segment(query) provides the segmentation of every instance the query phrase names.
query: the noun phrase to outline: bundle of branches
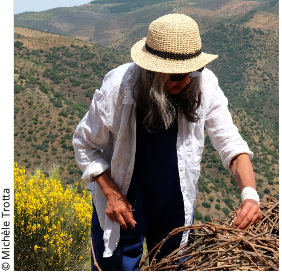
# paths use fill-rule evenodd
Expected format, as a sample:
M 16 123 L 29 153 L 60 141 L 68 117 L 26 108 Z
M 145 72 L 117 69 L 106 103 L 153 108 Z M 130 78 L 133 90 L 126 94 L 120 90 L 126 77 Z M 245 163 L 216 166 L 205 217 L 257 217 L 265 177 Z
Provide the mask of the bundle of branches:
M 213 222 L 207 222 L 204 224 L 196 224 L 177 228 L 170 232 L 168 236 L 151 250 L 145 258 L 141 262 L 139 270 L 152 271 L 209 271 L 223 270 L 230 271 L 234 270 L 255 271 L 264 271 L 279 270 L 279 201 L 270 196 L 265 196 L 261 201 L 260 206 L 263 216 L 262 220 L 257 225 L 253 225 L 244 230 L 234 229 L 231 225 L 236 216 L 236 212 L 232 212 L 223 222 L 215 218 Z M 172 252 L 157 263 L 156 258 L 157 254 L 161 251 L 163 244 L 170 238 L 180 232 L 192 230 L 196 230 L 190 234 L 191 240 L 187 243 Z M 144 264 L 150 255 L 153 256 L 150 266 L 144 267 Z

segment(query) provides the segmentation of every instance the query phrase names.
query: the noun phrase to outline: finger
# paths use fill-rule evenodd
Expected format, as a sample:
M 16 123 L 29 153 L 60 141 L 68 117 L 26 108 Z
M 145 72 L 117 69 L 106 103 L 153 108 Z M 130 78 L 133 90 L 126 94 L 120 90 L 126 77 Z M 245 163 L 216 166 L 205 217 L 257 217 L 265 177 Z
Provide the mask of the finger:
M 242 221 L 239 221 L 239 217 L 241 212 L 241 207 L 239 207 L 236 213 L 236 218 L 232 225 L 234 229 L 235 228 L 239 225 L 239 223 Z
M 123 215 L 122 217 L 121 213 L 116 213 L 117 224 L 118 222 L 123 229 L 128 229 L 128 227 L 124 219 L 123 220 Z
M 260 209 L 259 208 L 258 216 L 255 222 L 253 223 L 255 224 L 259 223 L 261 221 L 262 217 L 262 213 Z
M 128 208 L 124 206 L 122 209 L 121 213 L 128 227 L 132 228 L 133 229 L 137 223 L 135 220 L 134 220 L 132 211 L 129 211 L 130 208 L 130 210 L 132 209 L 130 205 L 129 208 Z
M 106 211 L 106 215 L 112 220 L 114 221 L 114 218 L 112 214 Z
M 108 216 L 110 215 L 107 216 L 113 221 L 116 222 L 118 222 L 116 217 L 113 215 Z
M 256 224 L 257 219 L 259 215 L 259 214 L 256 213 L 253 218 L 247 225 L 248 226 L 245 226 L 244 230 L 248 230 L 250 226 L 254 225 L 255 224 Z
M 249 211 L 252 207 L 253 205 L 249 203 L 246 204 L 242 203 L 237 212 L 237 216 L 233 224 L 234 229 L 235 228 L 238 228 L 239 226 L 244 220 Z
M 236 213 L 236 218 L 234 222 L 233 223 L 233 228 L 237 228 L 243 220 L 244 218 L 244 213 L 242 213 L 242 204 L 238 209 Z
M 134 229 L 136 224 L 138 223 L 134 220 L 132 212 L 126 212 L 128 213 L 124 214 L 124 219 L 127 224 L 130 228 Z
M 238 217 L 240 214 L 242 209 L 241 206 L 240 206 L 237 211 L 236 214 Z
M 114 214 L 113 213 L 112 209 L 108 210 L 110 209 L 106 209 L 106 214 L 112 221 L 116 221 L 116 218 Z
M 258 217 L 254 223 L 254 224 L 258 224 L 261 220 L 261 217 L 259 215 Z
M 241 222 L 237 227 L 237 228 L 241 229 L 245 229 L 250 223 L 250 225 L 254 223 L 254 222 L 257 218 L 259 214 L 258 215 L 258 211 L 256 207 L 252 207 L 254 208 L 250 208 L 248 212 L 245 216 L 243 220 Z
M 251 222 L 252 225 L 258 224 L 257 223 L 259 220 L 259 215 L 260 214 L 256 213 L 253 218 Z

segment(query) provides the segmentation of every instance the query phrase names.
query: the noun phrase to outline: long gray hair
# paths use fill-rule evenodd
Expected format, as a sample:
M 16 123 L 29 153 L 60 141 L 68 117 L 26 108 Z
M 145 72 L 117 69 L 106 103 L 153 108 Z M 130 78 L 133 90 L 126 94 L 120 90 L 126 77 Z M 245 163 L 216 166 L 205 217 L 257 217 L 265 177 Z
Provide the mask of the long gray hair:
M 149 71 L 138 66 L 136 66 L 135 76 L 133 90 L 133 97 L 137 104 L 145 114 L 145 117 L 143 123 L 145 128 L 150 132 L 155 132 L 163 127 L 167 130 L 177 115 L 178 109 L 187 120 L 191 122 L 195 122 L 199 120 L 199 118 L 196 112 L 201 103 L 201 90 L 200 77 L 192 78 L 190 82 L 182 91 L 175 95 L 170 94 L 165 88 L 165 83 L 169 75 L 167 74 Z

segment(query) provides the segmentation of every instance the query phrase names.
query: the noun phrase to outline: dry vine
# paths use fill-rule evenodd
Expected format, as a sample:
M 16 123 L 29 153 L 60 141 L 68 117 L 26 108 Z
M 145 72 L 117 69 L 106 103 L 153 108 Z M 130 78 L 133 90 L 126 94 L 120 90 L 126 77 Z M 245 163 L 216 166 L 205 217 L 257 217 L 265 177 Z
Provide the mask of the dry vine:
M 260 207 L 263 217 L 259 224 L 250 226 L 243 230 L 235 229 L 231 227 L 232 223 L 236 216 L 236 212 L 231 212 L 229 216 L 223 221 L 213 219 L 219 223 L 214 223 L 208 222 L 204 224 L 196 224 L 177 228 L 170 232 L 167 237 L 154 247 L 140 263 L 139 270 L 148 271 L 214 271 L 218 270 L 233 271 L 279 271 L 279 201 L 270 196 L 265 195 L 260 203 Z M 193 238 L 192 240 L 172 252 L 157 263 L 156 256 L 160 252 L 163 245 L 169 238 L 181 232 L 192 230 L 193 228 L 196 232 L 190 234 Z M 143 266 L 151 254 L 153 257 L 149 266 Z M 94 256 L 94 265 L 101 270 L 96 261 Z M 95 257 L 93 247 L 92 246 L 92 252 Z
M 251 226 L 244 230 L 233 229 L 231 225 L 236 216 L 234 211 L 223 221 L 215 219 L 218 223 L 214 223 L 196 224 L 177 228 L 170 232 L 168 236 L 151 250 L 145 258 L 141 262 L 139 270 L 150 271 L 191 271 L 195 270 L 202 271 L 208 271 L 223 270 L 230 271 L 234 270 L 255 271 L 264 271 L 279 270 L 279 201 L 272 197 L 267 195 L 261 200 L 260 207 L 264 217 L 259 224 Z M 195 234 L 190 234 L 193 238 L 191 241 L 175 250 L 157 263 L 156 262 L 156 255 L 160 252 L 163 245 L 167 240 L 178 233 L 195 229 Z M 144 267 L 144 262 L 154 253 L 150 266 Z

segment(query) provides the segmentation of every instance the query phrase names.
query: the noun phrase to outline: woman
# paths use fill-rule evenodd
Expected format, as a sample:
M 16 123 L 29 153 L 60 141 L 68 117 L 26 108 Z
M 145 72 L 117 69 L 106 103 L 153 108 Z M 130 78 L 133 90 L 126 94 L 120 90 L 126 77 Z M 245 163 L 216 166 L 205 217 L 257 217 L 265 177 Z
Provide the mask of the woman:
M 204 126 L 211 139 L 213 145 L 218 152 L 225 168 L 233 171 L 236 180 L 242 192 L 242 202 L 233 227 L 243 229 L 250 223 L 256 223 L 262 218 L 251 161 L 253 154 L 233 123 L 227 107 L 227 100 L 220 88 L 216 77 L 211 71 L 204 67 L 218 56 L 201 52 L 201 41 L 197 24 L 191 17 L 179 14 L 171 14 L 159 18 L 150 24 L 147 36 L 132 47 L 131 54 L 133 63 L 123 65 L 111 71 L 105 76 L 101 89 L 96 91 L 89 111 L 78 125 L 73 138 L 76 159 L 83 172 L 82 178 L 88 183 L 93 196 L 92 240 L 96 258 L 102 270 L 137 270 L 142 253 L 142 243 L 145 236 L 149 251 L 174 228 L 193 223 L 194 206 L 197 196 L 197 183 L 200 171 L 200 164 L 204 143 Z M 189 235 L 188 231 L 170 239 L 158 256 L 158 260 L 188 241 Z

